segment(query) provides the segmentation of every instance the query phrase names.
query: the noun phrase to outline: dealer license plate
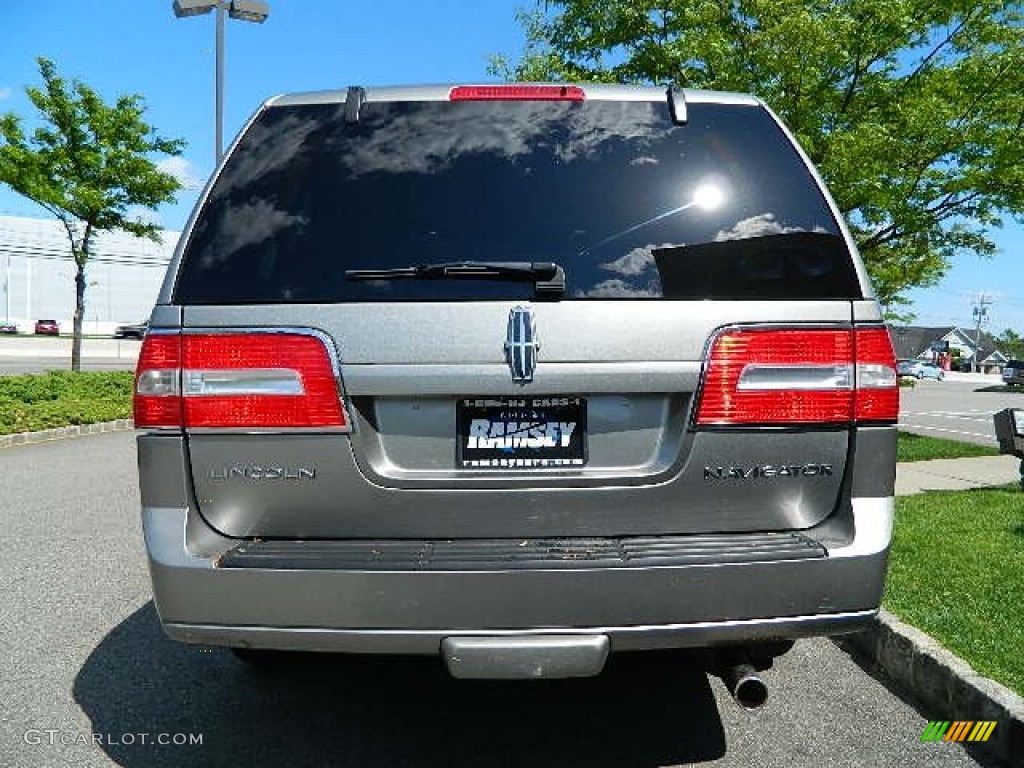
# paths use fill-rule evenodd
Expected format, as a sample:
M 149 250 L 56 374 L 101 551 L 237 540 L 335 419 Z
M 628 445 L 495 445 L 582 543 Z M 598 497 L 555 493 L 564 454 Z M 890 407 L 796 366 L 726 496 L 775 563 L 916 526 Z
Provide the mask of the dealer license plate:
M 578 467 L 586 465 L 586 399 L 578 397 L 538 396 L 537 397 L 461 398 L 456 402 L 457 442 L 456 460 L 458 468 L 491 469 Z

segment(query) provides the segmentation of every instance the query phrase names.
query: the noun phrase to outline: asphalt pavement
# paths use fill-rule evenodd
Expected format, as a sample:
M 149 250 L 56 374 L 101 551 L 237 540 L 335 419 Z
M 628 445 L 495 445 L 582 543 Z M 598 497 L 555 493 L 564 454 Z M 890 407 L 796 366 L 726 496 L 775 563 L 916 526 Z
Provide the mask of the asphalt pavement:
M 1010 407 L 1024 408 L 1024 387 L 1018 387 L 1015 391 L 1001 392 L 984 391 L 990 388 L 1003 386 L 999 375 L 963 374 L 949 373 L 944 381 L 922 380 L 913 387 L 901 388 L 899 426 L 903 430 L 928 436 L 992 446 L 997 445 L 992 418 L 995 412 Z
M 601 677 L 575 681 L 489 682 L 452 680 L 436 658 L 301 657 L 278 673 L 254 673 L 224 650 L 180 645 L 163 636 L 152 604 L 138 517 L 133 433 L 113 433 L 0 450 L 0 683 L 0 765 L 6 766 L 363 766 L 669 766 L 689 764 L 724 766 L 962 766 L 975 764 L 959 744 L 920 742 L 927 721 L 826 639 L 802 641 L 766 675 L 771 695 L 765 709 L 752 715 L 736 707 L 717 680 L 710 679 L 679 652 L 615 656 Z M 158 744 L 199 736 L 202 744 Z

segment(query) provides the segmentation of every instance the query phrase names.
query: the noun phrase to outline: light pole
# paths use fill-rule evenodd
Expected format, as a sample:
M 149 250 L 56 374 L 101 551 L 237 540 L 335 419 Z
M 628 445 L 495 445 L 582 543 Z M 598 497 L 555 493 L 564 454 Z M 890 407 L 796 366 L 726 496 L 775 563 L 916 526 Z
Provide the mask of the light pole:
M 6 253 L 5 256 L 6 263 L 5 270 L 4 286 L 5 300 L 5 322 L 9 322 L 10 318 L 10 253 Z
M 215 152 L 218 165 L 223 154 L 223 101 L 224 79 L 224 12 L 227 11 L 229 16 L 233 19 L 258 23 L 264 22 L 269 15 L 269 4 L 258 0 L 173 0 L 173 10 L 177 18 L 202 15 L 216 9 L 216 20 L 215 123 Z

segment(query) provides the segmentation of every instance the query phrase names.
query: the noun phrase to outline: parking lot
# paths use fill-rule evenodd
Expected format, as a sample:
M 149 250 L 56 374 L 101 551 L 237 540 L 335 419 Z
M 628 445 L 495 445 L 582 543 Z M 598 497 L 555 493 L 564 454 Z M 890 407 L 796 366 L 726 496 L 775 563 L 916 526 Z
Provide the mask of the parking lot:
M 960 745 L 919 742 L 927 720 L 827 640 L 804 641 L 766 673 L 771 698 L 756 715 L 738 709 L 722 688 L 679 653 L 614 658 L 601 678 L 521 684 L 449 679 L 438 659 L 304 658 L 275 674 L 253 674 L 224 650 L 178 645 L 163 636 L 152 604 L 139 525 L 133 433 L 114 433 L 0 450 L 0 524 L 5 532 L 0 549 L 0 647 L 0 765 L 15 766 L 359 765 L 669 766 L 699 763 L 728 766 L 951 766 L 975 764 Z M 155 738 L 201 733 L 202 745 L 158 745 Z M 100 734 L 102 745 L 75 744 L 78 734 Z
M 926 720 L 828 640 L 804 641 L 765 675 L 771 691 L 768 707 L 754 715 L 738 709 L 721 686 L 679 653 L 616 657 L 598 679 L 534 683 L 488 683 L 451 680 L 436 659 L 302 657 L 279 671 L 254 673 L 222 649 L 182 646 L 164 637 L 152 604 L 139 526 L 133 434 L 119 433 L 6 449 L 0 453 L 0 517 L 7 535 L 0 551 L 0 586 L 3 590 L 0 677 L 0 764 L 22 766 L 105 765 L 143 766 L 178 765 L 678 765 L 974 765 L 960 745 L 920 743 Z M 998 380 L 953 375 L 942 382 L 926 381 L 901 391 L 901 427 L 923 434 L 994 445 L 991 413 L 1022 401 L 1019 393 L 978 392 Z M 68 339 L 0 339 L 0 372 L 65 367 Z M 132 368 L 140 344 L 136 341 L 88 340 L 95 367 Z M 180 735 L 202 738 L 202 744 L 157 744 Z M 80 733 L 103 743 L 82 745 Z
M 901 388 L 900 428 L 918 434 L 992 446 L 996 445 L 992 415 L 1003 408 L 1024 406 L 1024 387 L 1008 392 L 987 392 L 982 390 L 1003 384 L 997 375 L 960 374 L 952 373 L 943 381 L 926 380 L 917 382 L 913 388 Z

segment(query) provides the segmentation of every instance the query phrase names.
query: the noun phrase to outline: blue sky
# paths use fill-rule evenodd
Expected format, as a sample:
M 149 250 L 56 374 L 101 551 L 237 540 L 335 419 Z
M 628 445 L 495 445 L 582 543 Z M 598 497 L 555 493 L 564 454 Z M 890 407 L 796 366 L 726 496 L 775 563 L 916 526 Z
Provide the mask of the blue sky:
M 429 3 L 399 0 L 360 3 L 337 0 L 270 0 L 271 17 L 264 25 L 231 21 L 227 25 L 227 71 L 225 136 L 231 138 L 261 101 L 275 93 L 374 84 L 487 81 L 487 55 L 495 53 L 519 54 L 523 41 L 515 10 L 532 4 L 527 0 L 433 0 Z M 169 167 L 198 186 L 213 167 L 213 15 L 175 20 L 168 0 L 0 0 L 0 112 L 31 113 L 22 87 L 39 81 L 34 57 L 44 55 L 54 60 L 63 76 L 81 78 L 109 100 L 124 92 L 145 95 L 148 120 L 166 135 L 186 138 L 189 148 Z M 992 300 L 988 330 L 998 332 L 1009 326 L 1024 334 L 1024 272 L 1019 254 L 1024 246 L 1024 226 L 1010 222 L 994 237 L 1001 251 L 991 260 L 964 253 L 937 287 L 910 292 L 919 325 L 972 324 L 971 307 L 982 292 Z M 160 221 L 169 228 L 181 229 L 199 190 L 193 189 L 181 193 L 178 204 L 160 209 Z M 6 189 L 0 189 L 0 213 L 40 216 L 45 212 Z

